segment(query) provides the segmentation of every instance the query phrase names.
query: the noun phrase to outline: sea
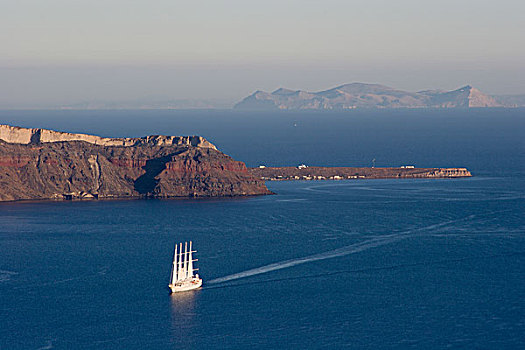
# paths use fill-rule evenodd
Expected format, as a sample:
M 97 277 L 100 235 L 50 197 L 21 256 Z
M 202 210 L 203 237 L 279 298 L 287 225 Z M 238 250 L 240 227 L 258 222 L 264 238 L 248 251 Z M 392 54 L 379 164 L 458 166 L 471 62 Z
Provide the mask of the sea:
M 524 349 L 525 339 L 525 109 L 472 109 L 468 110 L 381 110 L 334 112 L 250 112 L 230 110 L 188 110 L 0 111 L 0 123 L 117 137 L 134 137 L 155 134 L 204 136 L 225 153 L 252 166 L 295 166 L 299 164 L 326 166 L 367 166 L 466 167 L 474 174 L 472 178 L 266 182 L 274 196 L 214 199 L 36 201 L 0 203 L 0 349 L 467 349 Z M 204 282 L 201 290 L 171 295 L 167 288 L 175 243 L 193 241 L 197 266 Z

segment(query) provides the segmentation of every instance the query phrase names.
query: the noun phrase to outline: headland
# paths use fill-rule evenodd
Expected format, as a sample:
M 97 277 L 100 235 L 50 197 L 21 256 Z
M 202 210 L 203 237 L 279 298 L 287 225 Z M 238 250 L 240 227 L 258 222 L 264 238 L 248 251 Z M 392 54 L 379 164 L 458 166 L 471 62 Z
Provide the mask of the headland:
M 319 180 L 338 180 L 361 179 L 411 178 L 449 178 L 472 177 L 471 173 L 465 168 L 416 168 L 412 166 L 390 167 L 322 167 L 300 165 L 296 167 L 264 167 L 250 168 L 249 170 L 252 175 L 262 180 L 268 181 Z
M 271 194 L 263 181 L 251 175 L 244 163 L 233 159 L 220 151 L 207 140 L 199 136 L 170 136 L 156 135 L 139 138 L 106 138 L 90 135 L 66 133 L 43 129 L 31 129 L 0 125 L 0 201 L 47 199 L 118 198 L 222 197 L 260 195 Z
M 154 135 L 137 138 L 105 138 L 92 135 L 68 133 L 44 129 L 34 129 L 0 125 L 0 201 L 59 199 L 151 198 L 218 197 L 251 196 L 272 194 L 265 185 L 265 181 L 286 180 L 333 180 L 399 178 L 452 178 L 472 176 L 466 168 L 417 168 L 410 166 L 395 168 L 341 167 L 269 167 L 247 168 L 244 162 L 238 161 L 223 153 L 214 145 L 201 136 L 174 136 Z

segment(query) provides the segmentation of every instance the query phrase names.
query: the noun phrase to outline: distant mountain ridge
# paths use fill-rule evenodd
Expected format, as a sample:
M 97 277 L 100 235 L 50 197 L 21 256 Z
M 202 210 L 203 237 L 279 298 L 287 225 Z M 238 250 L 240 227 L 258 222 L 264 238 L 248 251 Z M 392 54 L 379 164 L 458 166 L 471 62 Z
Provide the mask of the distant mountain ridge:
M 496 99 L 505 106 L 508 107 L 525 107 L 525 94 L 521 94 L 516 95 L 499 95 L 495 96 Z
M 507 105 L 469 85 L 451 91 L 433 90 L 414 92 L 409 92 L 378 84 L 352 83 L 342 85 L 331 89 L 317 92 L 309 92 L 301 90 L 293 90 L 280 88 L 270 93 L 263 91 L 257 91 L 236 104 L 233 108 L 240 109 L 262 110 L 273 109 L 285 109 L 294 110 L 298 109 L 329 110 L 333 109 L 338 110 L 360 108 L 471 108 L 494 107 L 515 107 L 515 105 Z

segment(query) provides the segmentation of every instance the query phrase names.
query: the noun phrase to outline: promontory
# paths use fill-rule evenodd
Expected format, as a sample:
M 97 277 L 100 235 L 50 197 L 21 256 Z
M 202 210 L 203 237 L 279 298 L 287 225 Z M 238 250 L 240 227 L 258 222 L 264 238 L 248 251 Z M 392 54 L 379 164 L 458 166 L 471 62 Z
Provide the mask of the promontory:
M 0 201 L 48 199 L 157 198 L 200 197 L 229 197 L 273 194 L 265 185 L 265 181 L 280 180 L 340 180 L 394 178 L 447 178 L 470 177 L 470 172 L 465 168 L 417 168 L 410 166 L 383 168 L 367 167 L 320 167 L 301 165 L 294 167 L 267 167 L 247 168 L 243 162 L 237 161 L 218 150 L 212 143 L 199 136 L 168 136 L 156 135 L 137 138 L 105 138 L 91 135 L 60 132 L 44 129 L 34 129 L 0 125 Z
M 91 135 L 67 133 L 43 129 L 34 129 L 0 125 L 0 201 L 36 199 L 115 198 L 152 197 L 159 198 L 182 197 L 212 197 L 245 196 L 271 194 L 264 181 L 251 174 L 244 163 L 233 159 L 220 151 L 210 142 L 199 136 L 148 136 L 140 138 L 104 138 Z

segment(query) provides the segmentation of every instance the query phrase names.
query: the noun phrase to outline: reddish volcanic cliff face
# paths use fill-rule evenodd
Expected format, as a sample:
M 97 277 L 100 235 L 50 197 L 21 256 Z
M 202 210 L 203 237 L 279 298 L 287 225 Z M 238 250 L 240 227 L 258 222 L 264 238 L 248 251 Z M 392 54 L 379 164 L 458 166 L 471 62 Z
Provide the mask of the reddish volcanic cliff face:
M 224 196 L 240 196 L 270 194 L 263 181 L 250 174 L 244 163 L 235 160 L 219 151 L 205 139 L 193 137 L 179 138 L 158 136 L 138 139 L 126 139 L 127 145 L 119 146 L 101 144 L 93 135 L 94 140 L 61 141 L 62 136 L 57 141 L 41 142 L 33 137 L 31 142 L 5 142 L 6 138 L 0 138 L 0 200 L 72 198 L 151 197 L 167 198 L 171 197 Z M 113 143 L 118 144 L 117 139 L 110 139 Z

